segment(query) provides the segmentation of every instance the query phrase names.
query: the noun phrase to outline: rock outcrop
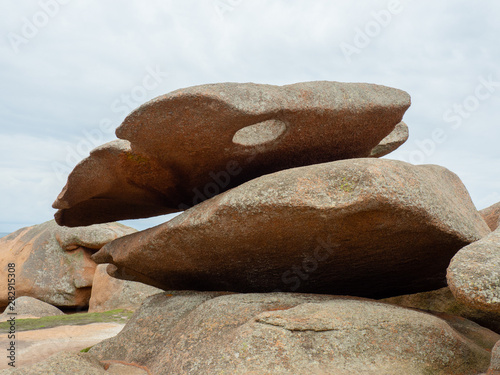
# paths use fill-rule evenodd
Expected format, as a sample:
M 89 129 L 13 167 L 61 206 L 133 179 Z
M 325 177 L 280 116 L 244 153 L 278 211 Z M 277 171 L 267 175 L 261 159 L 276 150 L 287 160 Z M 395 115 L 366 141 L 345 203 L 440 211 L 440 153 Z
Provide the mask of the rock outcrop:
M 447 276 L 449 287 L 457 299 L 467 305 L 480 310 L 487 311 L 500 314 L 500 229 L 498 229 L 487 236 L 476 242 L 461 249 L 453 258 L 449 266 Z
M 282 293 L 218 295 L 214 293 L 167 292 L 149 298 L 118 335 L 93 347 L 89 352 L 101 360 L 118 360 L 146 366 L 153 374 L 264 374 L 417 374 L 471 374 L 487 370 L 490 359 L 489 351 L 499 336 L 478 326 L 488 339 L 482 340 L 459 333 L 444 320 L 428 314 L 368 300 L 329 296 Z
M 65 187 L 54 203 L 54 208 L 60 209 L 55 218 L 60 225 L 75 226 L 158 215 L 183 210 L 242 183 L 262 175 L 289 168 L 349 158 L 368 157 L 375 146 L 395 128 L 410 105 L 410 98 L 407 92 L 379 85 L 320 81 L 281 86 L 264 85 L 248 83 L 227 83 L 196 86 L 175 91 L 152 100 L 133 111 L 115 132 L 120 139 L 97 148 L 72 171 Z
M 460 249 L 488 234 L 489 229 L 473 205 L 467 191 L 457 176 L 444 168 L 431 165 L 417 166 L 394 160 L 365 158 L 347 160 L 291 169 L 260 177 L 193 207 L 166 223 L 116 240 L 105 246 L 92 257 L 99 263 L 113 263 L 118 269 L 113 276 L 124 279 L 131 275 L 138 281 L 165 289 L 226 290 L 244 292 L 295 291 L 377 297 L 384 297 L 430 290 L 446 286 L 446 269 L 452 256 Z
M 12 302 L 10 303 L 2 314 L 0 314 L 0 322 L 8 320 L 10 317 L 15 316 L 15 319 L 32 318 L 38 318 L 48 316 L 64 315 L 64 312 L 56 307 L 44 302 L 34 298 L 25 296 L 17 298 Z
M 139 307 L 146 298 L 154 294 L 163 292 L 163 290 L 138 282 L 122 280 L 109 276 L 106 270 L 108 266 L 114 268 L 114 266 L 106 264 L 99 264 L 96 269 L 93 280 L 92 292 L 89 303 L 89 312 L 102 312 L 116 309 L 135 310 Z
M 15 297 L 27 296 L 35 298 L 55 306 L 87 306 L 90 297 L 92 282 L 96 266 L 95 262 L 91 260 L 91 255 L 98 250 L 105 244 L 121 236 L 135 232 L 134 229 L 116 223 L 77 228 L 60 227 L 53 220 L 35 226 L 23 228 L 0 239 L 0 279 L 5 281 L 0 284 L 0 306 L 5 306 L 10 302 L 8 294 L 8 263 L 15 263 Z
M 92 347 L 87 355 L 69 358 L 95 367 L 96 373 L 113 371 L 145 371 L 152 374 L 408 374 L 476 374 L 497 371 L 498 348 L 492 350 L 500 335 L 465 318 L 470 318 L 500 332 L 500 229 L 492 233 L 499 223 L 500 205 L 478 212 L 461 180 L 446 168 L 378 158 L 392 152 L 408 139 L 408 128 L 402 119 L 411 99 L 404 91 L 376 85 L 330 82 L 307 82 L 284 86 L 228 83 L 205 85 L 178 90 L 149 101 L 132 112 L 116 131 L 118 139 L 98 147 L 76 166 L 54 204 L 57 222 L 71 227 L 185 211 L 164 224 L 118 238 L 97 247 L 79 244 L 66 232 L 55 236 L 63 253 L 84 249 L 84 260 L 76 266 L 84 273 L 91 259 L 101 264 L 94 275 L 90 312 L 119 308 L 138 309 L 119 334 Z M 54 260 L 30 269 L 34 275 L 48 273 L 48 268 L 58 268 Z M 88 280 L 78 276 L 73 284 L 90 292 Z M 395 297 L 381 302 L 363 298 Z M 49 296 L 62 294 L 48 288 Z M 55 286 L 63 276 L 49 281 Z M 155 293 L 139 306 L 143 297 Z

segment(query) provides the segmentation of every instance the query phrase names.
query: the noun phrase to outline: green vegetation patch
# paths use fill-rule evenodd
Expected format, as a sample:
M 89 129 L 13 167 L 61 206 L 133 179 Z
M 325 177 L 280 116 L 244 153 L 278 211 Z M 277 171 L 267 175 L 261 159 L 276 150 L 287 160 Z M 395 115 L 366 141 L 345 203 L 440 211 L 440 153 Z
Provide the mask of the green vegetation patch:
M 132 315 L 133 311 L 119 309 L 109 311 L 96 313 L 79 313 L 38 318 L 26 319 L 17 319 L 15 326 L 16 332 L 56 327 L 66 325 L 83 325 L 95 323 L 114 323 L 125 324 Z M 10 328 L 10 322 L 2 322 L 0 325 L 0 335 L 8 332 Z

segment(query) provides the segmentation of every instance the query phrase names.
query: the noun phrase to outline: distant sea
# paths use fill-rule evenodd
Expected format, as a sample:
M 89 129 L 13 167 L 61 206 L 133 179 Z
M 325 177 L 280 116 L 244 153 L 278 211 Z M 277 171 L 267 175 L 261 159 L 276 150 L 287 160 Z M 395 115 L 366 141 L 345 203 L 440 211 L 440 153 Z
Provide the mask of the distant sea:
M 5 236 L 9 234 L 10 233 L 6 233 L 0 232 L 0 238 Z

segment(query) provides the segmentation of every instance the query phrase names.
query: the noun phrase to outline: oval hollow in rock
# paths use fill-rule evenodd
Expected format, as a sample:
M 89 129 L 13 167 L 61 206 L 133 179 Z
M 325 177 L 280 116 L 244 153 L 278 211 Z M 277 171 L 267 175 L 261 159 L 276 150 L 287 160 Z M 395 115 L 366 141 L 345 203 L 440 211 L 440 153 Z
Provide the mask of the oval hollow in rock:
M 265 144 L 278 139 L 286 130 L 286 125 L 283 121 L 277 120 L 268 120 L 266 121 L 260 122 L 243 128 L 237 131 L 234 135 L 232 141 L 236 144 L 246 146 L 253 146 Z

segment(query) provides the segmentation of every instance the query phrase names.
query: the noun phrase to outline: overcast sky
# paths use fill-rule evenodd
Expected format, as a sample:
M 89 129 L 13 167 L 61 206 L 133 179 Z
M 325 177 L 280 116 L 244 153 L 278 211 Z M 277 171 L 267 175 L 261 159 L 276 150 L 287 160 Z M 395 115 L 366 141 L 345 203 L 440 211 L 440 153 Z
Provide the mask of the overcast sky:
M 127 1 L 70 0 L 2 1 L 0 16 L 1 43 L 0 49 L 0 232 L 10 232 L 22 227 L 50 220 L 55 212 L 50 206 L 66 182 L 67 175 L 77 162 L 88 155 L 89 148 L 115 138 L 113 131 L 133 108 L 154 97 L 183 87 L 214 82 L 252 82 L 282 85 L 303 81 L 322 80 L 377 83 L 406 90 L 412 97 L 412 105 L 403 118 L 410 128 L 410 138 L 405 145 L 387 157 L 419 164 L 440 164 L 460 175 L 479 210 L 500 201 L 500 130 L 498 118 L 500 114 L 500 1 L 423 0 L 379 1 L 301 0 L 171 0 Z M 164 218 L 126 222 L 139 229 L 160 223 Z

